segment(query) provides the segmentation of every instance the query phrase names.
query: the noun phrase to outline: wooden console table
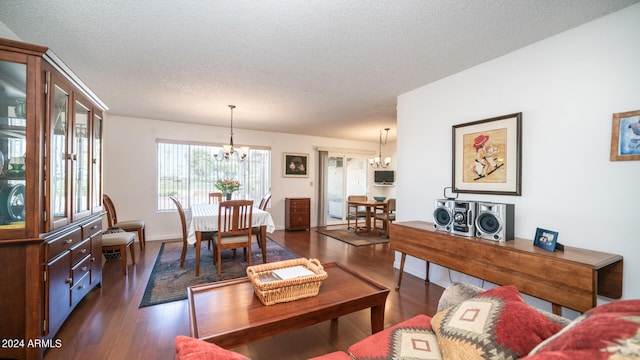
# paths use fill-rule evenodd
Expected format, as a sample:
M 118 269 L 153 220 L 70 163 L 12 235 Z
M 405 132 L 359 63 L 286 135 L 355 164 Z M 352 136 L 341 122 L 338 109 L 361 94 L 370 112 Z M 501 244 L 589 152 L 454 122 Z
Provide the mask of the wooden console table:
M 555 314 L 560 315 L 562 306 L 581 312 L 596 307 L 596 296 L 600 295 L 615 299 L 622 297 L 623 256 L 566 246 L 562 251 L 550 252 L 534 246 L 532 240 L 518 238 L 505 242 L 497 242 L 476 238 L 459 236 L 440 231 L 434 231 L 433 224 L 422 221 L 409 221 L 390 224 L 390 245 L 392 249 L 402 253 L 399 278 L 396 289 L 400 287 L 406 254 L 427 261 L 427 282 L 429 278 L 428 267 L 429 262 L 500 285 L 514 285 L 522 292 L 552 303 L 552 309 Z

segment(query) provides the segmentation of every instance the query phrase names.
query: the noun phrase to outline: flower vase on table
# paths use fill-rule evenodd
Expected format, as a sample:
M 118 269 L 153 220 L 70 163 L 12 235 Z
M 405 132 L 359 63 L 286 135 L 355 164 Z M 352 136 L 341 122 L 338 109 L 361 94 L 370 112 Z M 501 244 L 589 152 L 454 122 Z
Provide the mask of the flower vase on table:
M 239 189 L 240 185 L 239 181 L 228 179 L 220 179 L 215 182 L 215 188 L 221 192 L 226 198 L 226 200 L 231 200 L 233 192 L 237 191 Z

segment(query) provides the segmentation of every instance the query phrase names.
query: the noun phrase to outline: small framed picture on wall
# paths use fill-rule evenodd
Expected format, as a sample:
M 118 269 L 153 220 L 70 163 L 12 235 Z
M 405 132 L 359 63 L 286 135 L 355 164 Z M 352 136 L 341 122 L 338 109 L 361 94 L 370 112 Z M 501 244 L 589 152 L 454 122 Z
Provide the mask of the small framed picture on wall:
M 283 177 L 309 177 L 308 168 L 308 162 L 309 156 L 308 154 L 292 153 L 283 153 Z
M 613 114 L 611 142 L 610 157 L 610 161 L 640 160 L 640 110 Z
M 553 231 L 540 228 L 537 228 L 534 240 L 534 246 L 536 246 L 549 251 L 555 251 L 557 242 L 558 232 Z

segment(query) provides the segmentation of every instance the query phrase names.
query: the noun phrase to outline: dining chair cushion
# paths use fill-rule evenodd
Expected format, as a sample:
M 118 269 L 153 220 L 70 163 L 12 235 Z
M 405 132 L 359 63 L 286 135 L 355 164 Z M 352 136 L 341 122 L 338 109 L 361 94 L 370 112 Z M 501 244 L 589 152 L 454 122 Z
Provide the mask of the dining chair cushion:
M 121 245 L 125 245 L 133 242 L 135 238 L 135 234 L 130 232 L 116 232 L 112 233 L 107 233 L 102 235 L 102 246 L 104 247 L 108 246 Z
M 113 226 L 118 227 L 127 230 L 141 228 L 139 227 L 144 227 L 146 221 L 142 220 L 126 220 L 128 221 L 123 221 L 119 222 Z
M 225 244 L 242 243 L 246 243 L 248 238 L 247 235 L 238 235 L 234 236 L 230 236 L 222 237 L 221 240 L 221 244 Z M 217 241 L 217 238 L 213 240 Z

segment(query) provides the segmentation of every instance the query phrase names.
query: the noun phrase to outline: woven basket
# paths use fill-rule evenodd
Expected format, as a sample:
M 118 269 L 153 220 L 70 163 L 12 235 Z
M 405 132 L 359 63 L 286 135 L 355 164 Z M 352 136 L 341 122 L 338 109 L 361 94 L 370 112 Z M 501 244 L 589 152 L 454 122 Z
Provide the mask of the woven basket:
M 298 258 L 296 259 L 288 260 L 252 266 L 247 267 L 247 274 L 253 285 L 255 293 L 264 305 L 271 305 L 315 296 L 319 293 L 319 289 L 323 280 L 328 276 L 323 267 L 317 259 Z M 272 274 L 273 270 L 296 266 L 304 266 L 315 274 L 287 280 L 280 280 L 275 278 Z

